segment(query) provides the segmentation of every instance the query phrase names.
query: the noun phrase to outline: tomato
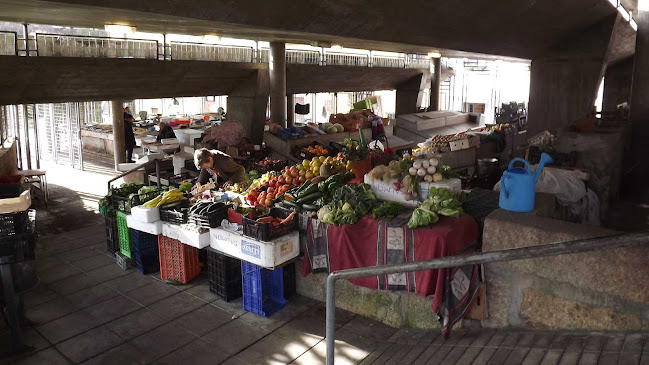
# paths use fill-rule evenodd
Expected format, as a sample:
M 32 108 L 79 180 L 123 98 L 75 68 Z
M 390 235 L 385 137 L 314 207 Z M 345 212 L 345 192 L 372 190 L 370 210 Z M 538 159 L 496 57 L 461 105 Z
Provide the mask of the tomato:
M 269 186 L 271 187 L 275 187 L 276 185 L 276 181 L 274 180 L 270 180 L 269 182 Z
M 272 200 L 270 199 L 266 199 L 264 204 L 268 207 L 271 207 L 272 205 Z
M 291 184 L 293 179 L 291 176 L 287 176 L 285 180 L 287 184 Z
M 283 185 L 286 183 L 285 177 L 284 176 L 280 176 L 278 179 L 278 184 Z
M 274 188 L 269 188 L 267 191 L 267 193 L 275 193 L 276 191 L 276 189 Z
M 254 197 L 258 196 L 258 192 L 255 190 L 251 190 L 248 195 L 248 197 Z
M 291 171 L 291 177 L 296 178 L 298 178 L 300 176 L 300 172 L 298 170 L 295 170 Z
M 271 200 L 275 199 L 275 194 L 271 193 L 269 193 L 268 195 L 267 193 L 266 199 L 270 199 Z

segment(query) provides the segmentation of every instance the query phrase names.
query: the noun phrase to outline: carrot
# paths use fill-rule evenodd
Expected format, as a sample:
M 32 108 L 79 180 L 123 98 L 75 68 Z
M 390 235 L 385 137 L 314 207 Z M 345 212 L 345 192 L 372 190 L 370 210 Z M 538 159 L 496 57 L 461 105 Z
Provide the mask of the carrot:
M 294 212 L 291 212 L 287 218 L 283 220 L 281 220 L 281 223 L 287 223 L 291 221 L 296 213 L 296 211 L 292 211 Z
M 257 219 L 257 222 L 264 223 L 270 223 L 276 220 L 275 219 L 274 217 L 266 216 L 268 217 L 264 217 Z

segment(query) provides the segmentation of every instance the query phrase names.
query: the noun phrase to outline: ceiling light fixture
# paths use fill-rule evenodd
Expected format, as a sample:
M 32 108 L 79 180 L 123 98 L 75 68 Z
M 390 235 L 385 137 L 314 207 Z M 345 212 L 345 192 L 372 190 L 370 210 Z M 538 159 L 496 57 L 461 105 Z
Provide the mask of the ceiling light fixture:
M 433 58 L 441 58 L 441 53 L 438 51 L 433 51 L 428 53 L 428 57 Z
M 125 25 L 109 24 L 105 24 L 105 31 L 112 33 L 118 34 L 135 33 L 137 28 L 134 26 Z
M 203 40 L 209 42 L 217 42 L 221 40 L 221 36 L 217 35 L 209 34 L 205 34 L 201 36 Z
M 337 51 L 341 51 L 343 47 L 341 45 L 335 44 L 330 47 L 331 49 L 332 50 Z

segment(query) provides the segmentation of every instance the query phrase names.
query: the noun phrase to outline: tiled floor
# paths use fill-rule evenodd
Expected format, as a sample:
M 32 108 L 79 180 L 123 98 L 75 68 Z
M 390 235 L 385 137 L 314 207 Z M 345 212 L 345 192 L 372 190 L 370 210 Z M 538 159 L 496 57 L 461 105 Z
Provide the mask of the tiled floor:
M 160 281 L 158 274 L 142 275 L 134 269 L 123 271 L 106 252 L 103 221 L 87 203 L 77 204 L 73 191 L 51 180 L 53 198 L 49 206 L 51 218 L 42 225 L 35 267 L 41 283 L 23 295 L 27 316 L 39 324 L 24 328 L 25 342 L 34 347 L 33 351 L 20 356 L 0 358 L 0 363 L 35 364 L 225 364 L 234 365 L 281 364 L 323 364 L 325 351 L 324 334 L 324 303 L 301 297 L 293 297 L 286 307 L 267 319 L 242 310 L 242 299 L 226 303 L 210 292 L 204 275 L 183 286 L 171 286 Z M 336 364 L 641 364 L 649 364 L 649 334 L 614 334 L 456 330 L 447 342 L 435 331 L 396 329 L 342 310 L 337 313 Z M 0 321 L 0 351 L 7 351 L 10 342 L 7 327 Z

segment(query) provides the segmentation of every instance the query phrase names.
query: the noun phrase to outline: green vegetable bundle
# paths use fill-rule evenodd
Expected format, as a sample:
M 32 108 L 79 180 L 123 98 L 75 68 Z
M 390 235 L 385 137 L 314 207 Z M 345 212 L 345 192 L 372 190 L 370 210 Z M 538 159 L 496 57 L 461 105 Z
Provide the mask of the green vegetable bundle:
M 318 212 L 318 219 L 324 222 L 337 225 L 354 224 L 363 216 L 367 214 L 380 204 L 376 198 L 369 185 L 363 183 L 358 185 L 344 185 L 333 192 L 331 202 L 323 207 Z
M 395 217 L 403 212 L 407 210 L 407 208 L 401 204 L 394 202 L 385 202 L 380 205 L 372 210 L 373 217 L 376 219 L 384 218 L 382 219 L 391 219 Z
M 432 187 L 429 192 L 428 198 L 417 207 L 408 223 L 408 227 L 411 228 L 424 227 L 437 222 L 439 219 L 439 215 L 447 216 L 456 218 L 463 212 L 461 203 L 460 202 L 449 189 Z

